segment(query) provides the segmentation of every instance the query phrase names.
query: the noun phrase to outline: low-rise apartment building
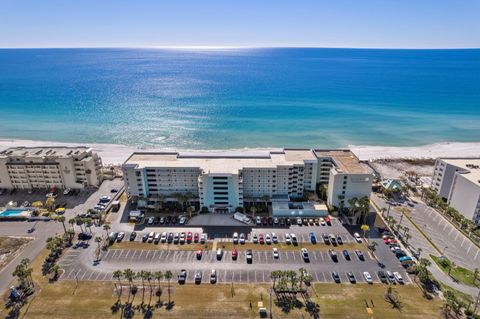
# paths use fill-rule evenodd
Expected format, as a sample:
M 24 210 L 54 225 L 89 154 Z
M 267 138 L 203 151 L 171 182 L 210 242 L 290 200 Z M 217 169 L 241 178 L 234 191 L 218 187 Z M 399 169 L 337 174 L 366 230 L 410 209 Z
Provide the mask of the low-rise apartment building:
M 309 149 L 280 149 L 269 151 L 214 153 L 187 153 L 169 152 L 147 153 L 138 152 L 131 155 L 122 166 L 127 193 L 132 196 L 154 198 L 160 194 L 167 197 L 167 200 L 174 200 L 174 193 L 191 193 L 201 206 L 205 206 L 211 211 L 233 210 L 237 207 L 243 207 L 244 202 L 258 201 L 267 196 L 272 200 L 287 201 L 291 198 L 304 196 L 304 191 L 314 192 L 318 183 L 324 181 L 320 176 L 319 158 L 329 160 L 329 175 L 326 181 L 332 189 L 333 196 L 344 193 L 345 197 L 352 196 L 369 196 L 371 188 L 371 175 L 362 171 L 363 181 L 357 181 L 359 175 L 358 170 L 362 167 L 357 158 L 349 151 L 316 151 Z M 343 176 L 350 176 L 349 189 L 345 191 Z M 335 171 L 333 180 L 330 184 L 330 171 Z M 351 157 L 348 162 L 345 157 Z M 365 181 L 366 175 L 370 180 Z
M 55 187 L 61 189 L 67 188 L 80 189 L 90 186 L 99 186 L 102 180 L 102 163 L 100 158 L 91 148 L 85 147 L 13 147 L 0 152 L 0 188 L 15 189 L 49 189 Z
M 446 200 L 449 205 L 457 210 L 468 219 L 473 221 L 480 226 L 480 158 L 438 158 L 436 162 L 431 185 L 432 189 L 436 191 L 439 196 Z

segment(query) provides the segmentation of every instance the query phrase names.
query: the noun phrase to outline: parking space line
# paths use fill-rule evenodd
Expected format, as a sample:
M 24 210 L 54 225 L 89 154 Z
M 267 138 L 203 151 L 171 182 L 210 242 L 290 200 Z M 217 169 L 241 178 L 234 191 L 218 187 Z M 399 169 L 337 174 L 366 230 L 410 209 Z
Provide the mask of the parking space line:
M 265 273 L 263 270 L 262 273 L 263 282 L 265 282 Z
M 316 272 L 314 272 L 314 276 L 315 276 L 317 282 L 319 282 L 318 273 Z
M 88 271 L 84 271 L 83 275 L 81 276 L 80 280 L 83 280 Z
M 468 254 L 473 244 L 471 243 L 467 251 L 467 255 Z
M 464 237 L 462 243 L 460 247 L 463 247 L 464 241 L 465 243 L 465 239 Z
M 322 272 L 322 275 L 325 282 L 327 281 L 326 278 L 325 274 L 326 273 Z
M 480 251 L 480 250 L 477 249 L 477 253 L 475 255 L 474 260 L 476 260 Z

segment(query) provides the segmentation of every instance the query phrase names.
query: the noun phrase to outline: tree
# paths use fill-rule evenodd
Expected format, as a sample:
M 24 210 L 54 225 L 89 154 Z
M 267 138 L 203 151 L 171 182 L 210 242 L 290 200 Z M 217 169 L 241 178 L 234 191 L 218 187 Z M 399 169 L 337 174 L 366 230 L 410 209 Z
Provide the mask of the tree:
M 170 282 L 173 276 L 172 272 L 169 270 L 167 270 L 164 276 L 166 280 L 167 278 L 168 286 L 168 292 L 169 300 L 169 304 L 171 304 L 171 295 Z
M 370 201 L 368 197 L 366 196 L 362 197 L 358 200 L 358 203 L 360 207 L 360 213 L 361 213 L 360 217 L 360 221 L 361 223 L 365 223 L 368 215 L 370 211 Z
M 70 218 L 68 221 L 69 225 L 70 224 L 72 228 L 72 230 L 74 230 L 74 226 L 76 223 L 76 219 L 74 218 Z
M 65 236 L 67 236 L 67 230 L 65 224 L 65 220 L 67 219 L 63 216 L 59 216 L 57 219 L 58 221 L 62 223 L 63 229 L 64 227 Z
M 250 211 L 253 217 L 254 220 L 256 216 L 255 216 L 258 209 L 257 210 L 256 206 L 252 205 L 250 208 Z
M 160 283 L 164 276 L 162 272 L 160 271 L 156 271 L 153 275 L 155 279 L 158 283 L 157 296 L 158 294 L 158 303 L 160 303 L 161 290 Z
M 378 243 L 374 241 L 372 241 L 369 246 L 369 248 L 373 251 L 377 250 L 376 249 L 376 245 L 377 247 Z
M 60 268 L 58 264 L 53 264 L 55 265 L 52 265 L 49 269 L 48 273 L 53 273 L 53 279 L 59 278 L 58 277 L 58 272 Z
M 368 225 L 364 224 L 362 226 L 361 224 L 361 229 L 363 233 L 363 238 L 365 239 L 366 234 L 370 229 Z
M 142 285 L 142 301 L 141 303 L 143 306 L 144 302 L 144 296 L 145 288 L 144 281 L 146 278 L 146 271 L 142 270 L 138 272 L 137 271 L 136 277 L 141 279 Z
M 145 274 L 145 280 L 147 280 L 149 287 L 149 300 L 148 304 L 150 307 L 152 296 L 152 288 L 151 281 L 154 277 L 152 272 L 149 271 L 145 271 L 144 276 Z
M 32 275 L 33 269 L 29 267 L 31 261 L 27 258 L 25 258 L 17 265 L 12 275 L 17 277 L 19 280 L 22 287 L 27 287 L 34 286 L 33 281 Z
M 192 213 L 196 210 L 195 209 L 193 206 L 189 206 L 187 207 L 187 211 L 189 214 L 189 218 L 190 218 L 192 217 Z
M 477 268 L 475 268 L 473 274 L 473 285 L 477 284 L 476 283 L 477 278 L 478 280 L 479 269 Z
M 101 253 L 100 243 L 102 242 L 102 238 L 100 236 L 96 236 L 95 239 L 94 239 L 97 244 L 96 255 L 96 260 L 98 261 L 100 258 L 100 251 Z
M 270 275 L 271 280 L 272 278 L 273 284 L 273 289 L 275 290 L 276 281 L 280 276 L 280 271 L 276 270 L 277 271 L 272 271 Z
M 271 199 L 269 195 L 264 195 L 262 196 L 262 200 L 265 204 L 265 206 L 268 213 L 268 203 L 269 203 Z
M 113 272 L 113 278 L 118 280 L 118 285 L 119 289 L 116 287 L 115 286 L 118 297 L 119 302 L 121 300 L 122 290 L 121 280 L 123 276 L 123 272 L 121 270 L 117 270 Z
M 123 274 L 125 278 L 128 281 L 129 285 L 129 292 L 127 300 L 128 303 L 130 300 L 130 298 L 133 286 L 133 281 L 135 274 L 131 269 L 125 269 L 123 272 Z
M 106 234 L 107 239 L 109 234 L 108 233 L 108 232 L 111 228 L 109 223 L 105 223 L 103 226 L 103 230 L 105 230 Z

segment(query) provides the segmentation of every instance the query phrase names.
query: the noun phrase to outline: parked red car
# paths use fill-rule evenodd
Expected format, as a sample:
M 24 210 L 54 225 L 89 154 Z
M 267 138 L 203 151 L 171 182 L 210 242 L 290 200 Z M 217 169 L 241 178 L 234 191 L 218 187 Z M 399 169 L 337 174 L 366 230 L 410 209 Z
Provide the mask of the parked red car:
M 194 235 L 194 242 L 197 243 L 198 243 L 199 239 L 199 235 L 200 234 L 196 233 Z
M 232 259 L 235 260 L 237 259 L 238 255 L 238 253 L 236 249 L 233 249 L 232 252 Z
M 324 219 L 327 225 L 331 226 L 331 220 L 329 216 L 326 216 Z
M 264 238 L 263 234 L 259 234 L 259 242 L 260 244 L 264 244 Z

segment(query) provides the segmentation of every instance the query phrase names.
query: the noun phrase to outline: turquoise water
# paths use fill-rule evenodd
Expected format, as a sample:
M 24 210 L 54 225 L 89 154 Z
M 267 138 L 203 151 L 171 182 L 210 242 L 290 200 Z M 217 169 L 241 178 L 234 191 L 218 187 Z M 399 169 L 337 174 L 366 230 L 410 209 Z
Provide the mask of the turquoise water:
M 186 50 L 108 49 L 44 49 L 18 50 L 0 50 L 0 137 L 51 141 L 113 143 L 146 147 L 169 147 L 185 149 L 217 149 L 251 147 L 309 146 L 324 147 L 340 147 L 348 145 L 416 145 L 448 141 L 480 141 L 480 50 L 367 50 L 345 49 L 258 49 L 190 51 Z
M 23 210 L 8 209 L 1 212 L 0 213 L 0 217 L 7 217 L 20 215 L 20 214 L 25 211 Z

